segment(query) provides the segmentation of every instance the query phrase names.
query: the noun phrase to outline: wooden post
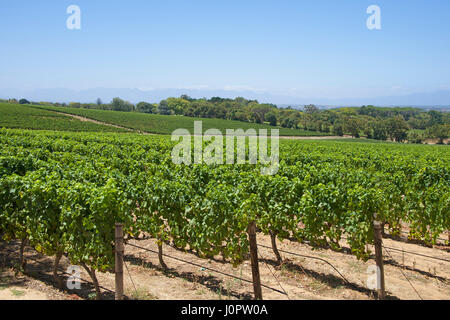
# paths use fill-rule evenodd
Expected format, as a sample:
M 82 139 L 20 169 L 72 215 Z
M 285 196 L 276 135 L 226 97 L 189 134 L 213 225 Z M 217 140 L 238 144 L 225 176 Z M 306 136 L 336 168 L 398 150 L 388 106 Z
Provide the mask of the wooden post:
M 24 252 L 27 241 L 26 237 L 21 240 L 20 252 L 19 253 L 19 258 L 20 262 L 19 264 L 22 269 L 23 272 L 25 272 L 26 266 L 26 261 L 24 257 Z
M 385 286 L 384 273 L 383 259 L 382 250 L 382 224 L 378 221 L 374 221 L 374 236 L 377 271 L 377 285 L 378 299 L 383 300 L 386 298 Z
M 248 232 L 250 247 L 250 252 L 252 272 L 253 283 L 255 299 L 258 300 L 262 300 L 262 291 L 261 286 L 259 269 L 258 260 L 257 246 L 256 233 L 256 225 L 254 221 L 249 224 L 248 228 Z
M 123 259 L 124 255 L 123 234 L 123 225 L 120 223 L 116 223 L 115 226 L 115 300 L 123 300 L 123 293 L 124 289 L 123 280 Z

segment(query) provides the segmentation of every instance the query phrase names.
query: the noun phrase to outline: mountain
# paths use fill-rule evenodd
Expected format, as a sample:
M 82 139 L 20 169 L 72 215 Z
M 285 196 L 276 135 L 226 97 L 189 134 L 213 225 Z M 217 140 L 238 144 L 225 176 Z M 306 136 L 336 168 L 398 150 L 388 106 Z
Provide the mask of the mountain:
M 402 106 L 425 107 L 435 107 L 450 108 L 450 90 L 442 90 L 440 91 L 422 93 L 416 93 L 407 95 L 366 98 L 333 99 L 335 100 L 320 99 L 321 104 L 338 106 L 339 105 L 356 106 L 367 105 L 369 104 L 379 106 Z
M 75 90 L 63 88 L 54 88 L 50 89 L 23 90 L 19 89 L 0 89 L 0 98 L 4 99 L 13 98 L 19 99 L 24 98 L 34 101 L 66 102 L 95 102 L 97 98 L 101 98 L 103 102 L 109 102 L 116 96 L 134 103 L 141 101 L 157 102 L 168 97 L 178 97 L 184 93 L 194 98 L 200 98 L 204 97 L 209 98 L 216 96 L 226 98 L 244 97 L 248 99 L 256 99 L 260 102 L 272 103 L 280 105 L 291 105 L 296 106 L 308 104 L 314 104 L 324 106 L 358 106 L 365 105 L 388 106 L 411 106 L 428 108 L 432 107 L 446 109 L 450 109 L 450 90 L 446 90 L 397 96 L 390 96 L 366 98 L 345 98 L 341 99 L 311 98 L 298 97 L 272 94 L 267 92 L 243 91 L 196 89 L 164 89 L 146 90 L 123 88 L 95 88 L 83 90 Z

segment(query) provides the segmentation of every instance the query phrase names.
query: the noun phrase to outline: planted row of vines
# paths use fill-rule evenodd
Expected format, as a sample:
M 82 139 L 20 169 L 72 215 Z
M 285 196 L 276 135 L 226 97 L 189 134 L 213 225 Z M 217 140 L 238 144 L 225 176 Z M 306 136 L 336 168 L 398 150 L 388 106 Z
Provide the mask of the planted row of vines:
M 450 172 L 450 149 L 445 146 L 429 146 L 321 141 L 281 141 L 280 146 L 280 168 L 275 176 L 262 176 L 258 165 L 176 165 L 171 162 L 171 151 L 174 143 L 167 137 L 120 134 L 64 133 L 0 129 L 0 232 L 5 240 L 20 239 L 45 255 L 56 256 L 55 266 L 64 253 L 73 264 L 85 267 L 100 294 L 95 272 L 114 271 L 114 223 L 123 222 L 125 234 L 137 237 L 142 231 L 161 242 L 170 241 L 176 248 L 193 250 L 205 258 L 220 254 L 236 266 L 246 258 L 249 250 L 247 227 L 254 220 L 261 232 L 279 240 L 291 238 L 339 250 L 341 238 L 345 236 L 352 252 L 360 259 L 368 259 L 370 253 L 367 244 L 373 244 L 372 224 L 375 219 L 386 222 L 391 232 L 398 233 L 405 222 L 410 226 L 410 237 L 434 244 L 443 231 L 450 229 L 449 198 Z

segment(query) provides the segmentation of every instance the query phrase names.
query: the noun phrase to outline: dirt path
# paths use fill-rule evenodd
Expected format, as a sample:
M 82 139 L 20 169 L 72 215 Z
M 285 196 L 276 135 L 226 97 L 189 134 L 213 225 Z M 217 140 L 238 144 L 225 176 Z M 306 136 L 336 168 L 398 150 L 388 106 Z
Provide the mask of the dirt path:
M 101 121 L 61 111 L 52 110 L 44 109 L 45 110 L 66 115 L 78 120 L 85 122 L 89 122 L 101 125 L 122 129 L 127 131 L 145 135 L 166 135 L 164 134 L 157 134 L 130 128 Z M 279 139 L 296 140 L 324 140 L 347 139 L 354 139 L 351 135 L 344 135 L 342 136 L 279 136 Z M 425 139 L 422 144 L 428 144 L 433 145 L 438 143 L 438 139 Z M 449 144 L 450 139 L 445 139 L 443 144 Z M 363 137 L 357 139 L 363 140 L 368 138 Z
M 121 126 L 92 119 L 81 116 L 63 112 L 59 112 L 55 111 L 54 112 L 63 114 L 74 118 L 84 122 L 89 122 L 101 125 L 117 128 L 126 130 L 131 132 L 135 132 L 135 130 Z
M 158 135 L 158 134 L 146 132 L 141 130 L 133 129 L 105 122 L 96 120 L 89 118 L 85 117 L 64 112 L 57 111 L 51 110 L 54 112 L 63 114 L 84 122 L 89 122 L 101 125 L 122 129 L 133 132 L 145 135 Z M 316 140 L 337 139 L 348 139 L 353 137 L 346 135 L 342 136 L 279 136 L 280 139 L 304 140 Z

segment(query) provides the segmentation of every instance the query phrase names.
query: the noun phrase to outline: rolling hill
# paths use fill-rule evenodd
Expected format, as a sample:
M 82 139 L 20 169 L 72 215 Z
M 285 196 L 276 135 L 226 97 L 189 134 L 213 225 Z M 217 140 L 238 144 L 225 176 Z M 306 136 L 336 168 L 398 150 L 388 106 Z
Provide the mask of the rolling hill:
M 187 117 L 174 115 L 165 115 L 149 114 L 133 112 L 126 112 L 89 109 L 47 106 L 29 106 L 30 109 L 37 109 L 75 115 L 131 129 L 148 133 L 161 134 L 170 134 L 175 130 L 181 128 L 188 129 L 192 134 L 194 130 L 194 121 L 202 121 L 203 131 L 213 128 L 219 129 L 224 135 L 227 129 L 241 129 L 246 130 L 252 128 L 257 130 L 262 129 L 267 129 L 270 135 L 270 129 L 279 129 L 280 136 L 325 136 L 329 134 L 312 131 L 275 127 L 264 124 L 259 124 L 237 121 L 220 119 Z

